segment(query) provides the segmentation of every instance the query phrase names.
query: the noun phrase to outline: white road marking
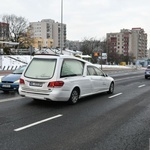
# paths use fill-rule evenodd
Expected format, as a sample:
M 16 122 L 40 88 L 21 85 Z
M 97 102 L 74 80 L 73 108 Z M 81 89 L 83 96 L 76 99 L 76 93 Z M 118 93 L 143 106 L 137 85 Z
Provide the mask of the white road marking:
M 143 77 L 143 75 L 138 76 L 128 77 L 127 78 L 117 79 L 114 81 L 118 81 L 130 79 L 132 78 Z
M 124 93 L 119 93 L 117 94 L 116 94 L 112 96 L 108 97 L 110 98 L 113 98 L 122 94 Z
M 137 87 L 140 88 L 146 86 L 145 84 L 141 85 Z
M 14 97 L 12 98 L 8 98 L 2 99 L 1 98 L 0 103 L 11 101 L 20 100 L 18 99 L 23 99 L 23 97 Z
M 64 115 L 60 114 L 55 116 L 39 121 L 28 125 L 15 129 L 13 130 L 16 131 L 20 131 L 31 127 L 42 123 L 46 122 L 50 120 L 55 119 L 59 117 L 62 117 Z

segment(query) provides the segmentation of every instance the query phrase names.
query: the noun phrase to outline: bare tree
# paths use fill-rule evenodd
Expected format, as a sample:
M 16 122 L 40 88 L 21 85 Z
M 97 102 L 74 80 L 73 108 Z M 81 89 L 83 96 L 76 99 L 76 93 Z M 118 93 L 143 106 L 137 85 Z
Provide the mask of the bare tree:
M 99 40 L 94 39 L 96 38 L 88 38 L 90 39 L 84 38 L 84 40 L 82 42 L 80 49 L 83 53 L 83 54 L 92 56 L 92 60 L 93 62 L 97 62 L 98 55 L 97 57 L 94 57 L 94 54 L 95 52 L 100 53 L 101 47 L 101 41 Z
M 93 52 L 98 50 L 100 46 L 101 41 L 100 43 L 100 41 L 95 39 L 96 38 L 92 38 L 88 39 L 84 38 L 83 42 L 82 40 L 81 48 L 80 48 L 83 53 L 84 54 L 88 54 L 89 55 L 93 53 Z
M 28 21 L 23 17 L 20 16 L 19 18 L 18 16 L 11 14 L 13 15 L 3 15 L 2 17 L 2 21 L 9 24 L 9 29 L 10 39 L 15 42 L 18 42 L 19 38 L 22 34 L 23 33 L 25 33 L 27 29 L 28 25 Z

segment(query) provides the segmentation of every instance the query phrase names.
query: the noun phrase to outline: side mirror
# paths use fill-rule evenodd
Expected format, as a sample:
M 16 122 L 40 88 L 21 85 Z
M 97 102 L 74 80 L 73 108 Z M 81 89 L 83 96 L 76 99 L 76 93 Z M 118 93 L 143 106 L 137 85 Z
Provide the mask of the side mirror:
M 105 74 L 105 73 L 101 76 L 108 77 L 108 74 Z
M 108 77 L 108 74 L 105 74 L 106 77 Z

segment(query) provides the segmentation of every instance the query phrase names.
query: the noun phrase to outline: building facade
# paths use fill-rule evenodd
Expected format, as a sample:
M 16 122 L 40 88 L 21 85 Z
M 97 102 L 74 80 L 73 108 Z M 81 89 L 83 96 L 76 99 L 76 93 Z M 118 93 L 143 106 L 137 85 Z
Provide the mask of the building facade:
M 31 32 L 32 32 L 31 35 L 33 38 L 39 38 L 43 39 L 45 44 L 43 44 L 45 48 L 46 47 L 46 43 L 47 39 L 51 39 L 53 42 L 52 48 L 56 48 L 59 47 L 59 49 L 62 45 L 63 49 L 65 47 L 66 39 L 66 25 L 64 24 L 59 23 L 54 21 L 55 20 L 49 19 L 44 19 L 39 22 L 30 22 Z
M 33 38 L 33 42 L 32 45 L 31 43 L 32 47 L 39 49 L 46 48 L 52 48 L 53 44 L 53 40 L 49 38 L 48 39 L 38 38 Z
M 9 38 L 9 24 L 7 23 L 0 22 L 0 39 L 1 41 L 5 41 L 6 39 L 6 42 Z
M 76 50 L 80 51 L 81 46 L 82 42 L 78 41 L 71 41 L 67 40 L 66 43 L 66 48 L 67 48 L 71 50 Z
M 140 28 L 132 28 L 131 30 L 127 29 L 122 29 L 120 32 L 116 33 L 107 33 L 107 41 L 109 46 L 109 50 L 110 54 L 112 52 L 119 54 L 121 54 L 125 56 L 129 56 L 133 58 L 134 60 L 141 59 L 147 57 L 147 35 L 144 31 L 144 29 Z
M 136 59 L 140 59 L 149 57 L 148 56 L 147 45 L 147 35 L 144 31 L 144 29 L 140 28 L 132 28 L 132 35 L 131 37 L 132 41 L 132 45 L 131 45 L 133 53 Z
M 5 45 L 6 44 L 2 42 L 10 40 L 9 39 L 9 24 L 8 23 L 0 22 L 0 42 L 1 40 L 0 45 L 0 54 L 4 53 L 3 52 L 3 49 Z

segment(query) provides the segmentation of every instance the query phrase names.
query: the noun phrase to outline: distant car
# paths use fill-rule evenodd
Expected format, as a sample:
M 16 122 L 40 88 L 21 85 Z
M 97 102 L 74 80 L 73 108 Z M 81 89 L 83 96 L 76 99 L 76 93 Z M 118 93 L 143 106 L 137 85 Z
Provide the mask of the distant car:
M 145 71 L 145 79 L 149 78 L 150 76 L 150 65 L 148 65 Z
M 36 54 L 34 57 L 26 68 L 22 75 L 20 79 L 19 92 L 20 95 L 24 97 L 28 97 L 33 99 L 35 100 L 60 101 L 67 101 L 71 104 L 75 104 L 80 98 L 91 95 L 104 92 L 113 93 L 114 89 L 114 79 L 105 74 L 105 73 L 93 64 L 89 62 L 74 56 L 62 55 L 57 56 L 47 55 L 40 55 L 36 56 Z
M 26 65 L 22 66 L 17 69 L 13 72 L 4 76 L 1 76 L 0 79 L 0 90 L 5 91 L 3 92 L 14 91 L 18 91 L 19 85 L 19 81 L 20 77 L 26 66 L 24 66 Z

